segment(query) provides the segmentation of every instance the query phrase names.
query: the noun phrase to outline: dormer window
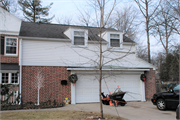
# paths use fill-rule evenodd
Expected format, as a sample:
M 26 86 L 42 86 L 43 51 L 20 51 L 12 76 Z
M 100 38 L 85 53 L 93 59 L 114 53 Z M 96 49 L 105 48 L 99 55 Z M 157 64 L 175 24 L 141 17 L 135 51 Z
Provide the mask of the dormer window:
M 110 47 L 120 47 L 120 35 L 118 34 L 110 34 Z
M 5 37 L 5 55 L 13 55 L 14 56 L 15 54 L 15 57 L 18 53 L 18 38 L 14 37 Z
M 85 32 L 83 31 L 74 31 L 74 45 L 85 45 Z

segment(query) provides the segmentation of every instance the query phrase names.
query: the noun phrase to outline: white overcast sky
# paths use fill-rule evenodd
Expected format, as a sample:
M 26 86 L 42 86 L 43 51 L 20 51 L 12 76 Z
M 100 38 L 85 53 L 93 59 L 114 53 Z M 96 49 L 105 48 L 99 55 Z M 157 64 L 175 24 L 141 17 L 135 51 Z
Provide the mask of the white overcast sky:
M 87 5 L 87 0 L 40 0 L 42 1 L 42 5 L 44 6 L 49 5 L 52 1 L 53 3 L 52 7 L 49 12 L 50 14 L 50 16 L 55 15 L 55 17 L 52 22 L 53 23 L 57 23 L 56 18 L 64 18 L 64 17 L 68 18 L 72 18 L 73 23 L 75 20 L 76 23 L 74 24 L 79 24 L 76 21 L 77 21 L 79 14 L 80 16 L 80 11 L 81 11 L 85 9 L 89 8 L 88 3 Z M 149 37 L 151 38 L 151 48 L 152 54 L 154 54 L 158 52 L 162 51 L 162 46 L 159 42 L 159 45 L 157 45 L 158 41 L 153 37 Z M 137 9 L 138 10 L 137 6 L 133 0 L 117 0 L 119 3 L 120 4 L 116 7 L 123 8 L 125 6 L 133 4 Z M 141 44 L 146 45 L 147 43 L 146 39 L 146 35 L 145 30 L 142 30 L 140 34 L 139 35 L 139 41 L 137 41 Z M 175 38 L 174 44 L 178 44 L 180 43 L 180 39 Z M 21 17 L 22 17 L 22 13 L 21 15 L 19 11 L 18 13 L 17 11 L 16 16 Z M 180 36 L 176 36 L 174 37 L 178 37 Z M 141 14 L 140 11 L 139 14 Z M 144 19 L 143 17 L 142 19 Z

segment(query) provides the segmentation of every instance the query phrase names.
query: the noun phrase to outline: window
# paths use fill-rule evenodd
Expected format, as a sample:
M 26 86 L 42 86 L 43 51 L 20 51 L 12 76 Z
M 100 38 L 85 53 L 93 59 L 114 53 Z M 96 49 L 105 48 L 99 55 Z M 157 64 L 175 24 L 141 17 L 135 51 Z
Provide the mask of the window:
M 5 37 L 5 55 L 17 55 L 18 51 L 17 50 L 18 41 L 16 37 Z
M 74 31 L 74 45 L 85 45 L 85 32 L 83 31 Z
M 0 73 L 0 77 L 1 75 L 0 79 L 1 83 L 6 84 L 18 84 L 18 74 L 16 73 Z
M 8 83 L 8 77 L 9 79 L 8 75 L 10 74 L 6 73 L 2 73 L 2 83 Z
M 18 83 L 18 77 L 17 73 L 12 73 L 11 78 L 11 83 Z
M 120 47 L 120 35 L 118 34 L 110 34 L 110 47 Z

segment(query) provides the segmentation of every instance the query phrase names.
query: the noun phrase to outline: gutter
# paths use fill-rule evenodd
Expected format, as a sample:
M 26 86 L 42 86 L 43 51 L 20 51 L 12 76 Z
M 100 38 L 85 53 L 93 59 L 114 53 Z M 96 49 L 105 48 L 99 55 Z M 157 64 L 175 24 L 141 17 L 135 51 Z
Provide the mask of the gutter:
M 119 71 L 150 71 L 150 69 L 101 69 L 104 71 L 112 71 L 110 70 Z M 81 71 L 86 71 L 84 70 L 91 71 L 95 71 L 99 69 L 93 68 L 67 68 L 67 70 Z
M 37 37 L 29 37 L 19 36 L 19 38 L 26 40 L 41 40 L 45 41 L 43 40 L 52 41 L 62 41 L 67 42 L 72 40 L 70 39 L 63 39 L 55 38 L 51 38 Z
M 19 60 L 20 68 L 20 105 L 22 101 L 21 102 L 22 94 L 21 96 L 22 92 L 22 39 L 20 39 L 20 48 L 19 55 L 20 53 L 19 58 L 20 62 Z

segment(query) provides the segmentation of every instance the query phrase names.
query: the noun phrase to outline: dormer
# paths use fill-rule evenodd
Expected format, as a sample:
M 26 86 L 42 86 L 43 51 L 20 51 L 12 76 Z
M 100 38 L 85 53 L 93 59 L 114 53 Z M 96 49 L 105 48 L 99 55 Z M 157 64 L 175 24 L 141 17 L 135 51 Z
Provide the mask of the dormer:
M 108 42 L 107 46 L 109 50 L 110 49 L 122 49 L 123 47 L 123 33 L 120 31 L 106 31 L 102 33 L 102 38 Z
M 87 29 L 83 29 L 75 27 L 69 27 L 64 33 L 65 35 L 71 39 L 71 43 L 73 47 L 87 47 L 88 43 L 87 45 L 88 41 L 88 30 Z

